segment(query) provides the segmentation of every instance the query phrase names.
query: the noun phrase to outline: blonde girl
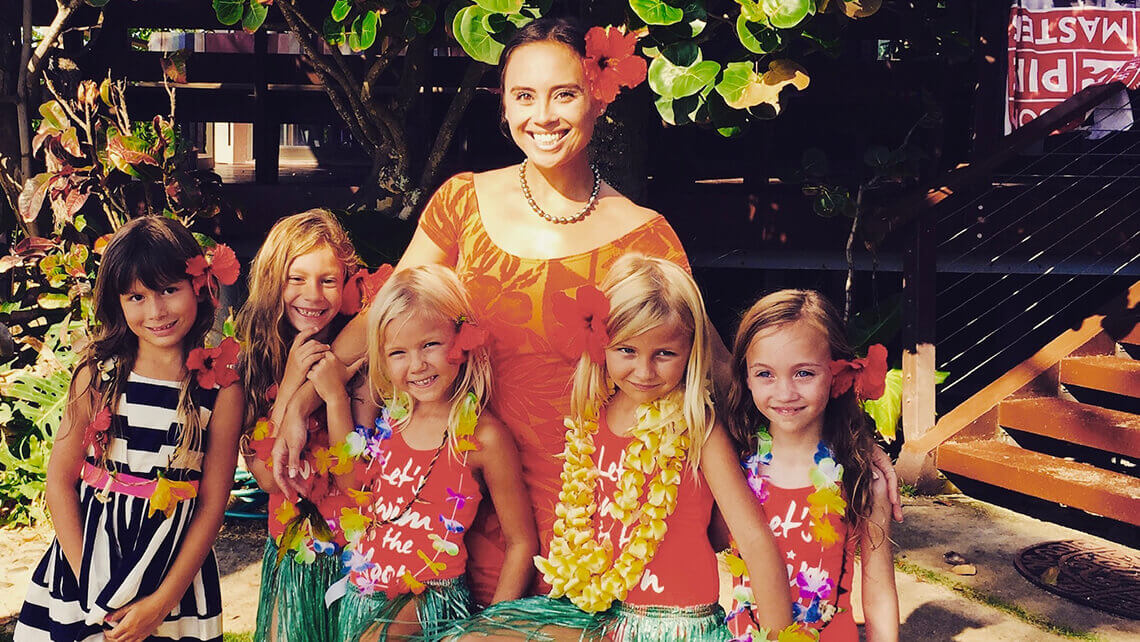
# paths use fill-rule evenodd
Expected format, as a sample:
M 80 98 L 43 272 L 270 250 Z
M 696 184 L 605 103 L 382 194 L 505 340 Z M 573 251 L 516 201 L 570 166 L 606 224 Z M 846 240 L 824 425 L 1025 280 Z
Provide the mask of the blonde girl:
M 491 370 L 485 346 L 486 334 L 472 314 L 467 294 L 452 270 L 431 264 L 398 272 L 379 291 L 368 312 L 368 388 L 353 405 L 344 386 L 352 369 L 346 368 L 330 353 L 320 360 L 310 377 L 327 408 L 329 433 L 341 482 L 351 484 L 355 503 L 341 510 L 340 526 L 349 541 L 349 576 L 327 596 L 340 601 L 339 639 L 438 639 L 443 630 L 471 614 L 470 595 L 464 579 L 468 554 L 463 540 L 483 497 L 489 497 L 501 520 L 507 553 L 494 598 L 496 602 L 521 597 L 531 578 L 530 558 L 538 551 L 533 515 L 523 485 L 516 447 L 507 429 L 485 409 L 491 388 Z
M 859 402 L 881 396 L 886 367 L 886 350 L 873 345 L 864 359 L 855 359 L 838 313 L 820 293 L 807 290 L 782 290 L 761 298 L 743 317 L 734 344 L 732 385 L 727 420 L 756 495 L 754 508 L 774 517 L 772 523 L 784 559 L 788 560 L 786 576 L 797 624 L 820 633 L 823 640 L 859 640 L 859 635 L 851 614 L 850 595 L 855 551 L 860 551 L 866 638 L 874 642 L 898 640 L 898 607 L 889 534 L 891 508 L 884 479 L 876 473 L 871 460 L 876 450 L 869 421 Z M 747 577 L 738 582 L 732 629 L 745 640 L 757 626 L 751 619 Z
M 554 303 L 564 326 L 563 340 L 582 353 L 574 378 L 563 454 L 562 485 L 549 555 L 536 558 L 536 566 L 553 589 L 548 595 L 490 608 L 467 628 L 473 637 L 486 632 L 500 637 L 527 636 L 537 632 L 559 639 L 604 638 L 620 641 L 730 639 L 718 600 L 717 560 L 707 536 L 715 498 L 742 547 L 744 558 L 759 577 L 778 578 L 783 571 L 771 533 L 755 509 L 726 433 L 715 421 L 708 390 L 710 329 L 701 296 L 691 277 L 681 267 L 661 259 L 628 254 L 615 262 L 598 291 L 588 286 Z M 758 615 L 774 628 L 788 623 L 790 611 L 781 581 L 770 581 L 771 594 Z
M 125 224 L 108 243 L 97 276 L 93 302 L 98 325 L 74 375 L 48 467 L 46 498 L 57 536 L 34 572 L 13 638 L 20 641 L 105 639 L 114 642 L 131 642 L 144 639 L 211 640 L 221 639 L 221 602 L 218 571 L 211 547 L 221 525 L 234 470 L 243 409 L 241 385 L 231 385 L 237 377 L 225 361 L 235 355 L 233 342 L 206 353 L 202 342 L 212 324 L 215 310 L 212 268 L 192 235 L 175 220 L 146 216 Z M 212 257 L 227 256 L 236 271 L 232 253 L 220 246 Z
M 247 349 L 240 368 L 246 393 L 246 463 L 262 488 L 270 493 L 267 542 L 264 550 L 257 620 L 257 639 L 302 642 L 333 642 L 335 613 L 324 605 L 324 590 L 341 576 L 339 550 L 345 540 L 327 527 L 321 515 L 332 510 L 339 495 L 335 486 L 330 487 L 327 471 L 321 475 L 312 461 L 315 454 L 327 448 L 327 440 L 314 439 L 305 454 L 308 465 L 306 502 L 288 502 L 279 491 L 266 465 L 267 448 L 284 408 L 276 400 L 289 400 L 306 381 L 311 369 L 329 351 L 329 345 L 352 312 L 360 307 L 360 294 L 353 286 L 359 262 L 353 246 L 334 216 L 326 210 L 315 209 L 283 218 L 274 225 L 253 261 L 249 277 L 249 296 L 237 318 L 237 334 Z M 324 436 L 316 421 L 309 428 Z

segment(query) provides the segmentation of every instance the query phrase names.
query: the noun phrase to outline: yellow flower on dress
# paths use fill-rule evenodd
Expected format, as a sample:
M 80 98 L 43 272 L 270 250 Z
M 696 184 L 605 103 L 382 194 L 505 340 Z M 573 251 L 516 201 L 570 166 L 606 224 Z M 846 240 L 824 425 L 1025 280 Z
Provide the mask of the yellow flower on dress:
M 172 481 L 160 475 L 149 499 L 147 516 L 150 517 L 160 510 L 167 518 L 171 517 L 178 503 L 183 500 L 196 497 L 196 489 L 190 482 L 182 481 Z
M 281 505 L 275 510 L 274 516 L 277 521 L 282 524 L 287 524 L 292 520 L 299 515 L 299 513 L 294 503 L 287 501 L 283 501 Z

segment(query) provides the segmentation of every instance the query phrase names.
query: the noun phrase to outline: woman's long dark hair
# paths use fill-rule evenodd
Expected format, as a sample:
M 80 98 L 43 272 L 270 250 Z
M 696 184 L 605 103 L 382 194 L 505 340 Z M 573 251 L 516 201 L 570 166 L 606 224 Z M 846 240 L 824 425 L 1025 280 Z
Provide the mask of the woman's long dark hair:
M 732 377 L 725 423 L 742 459 L 756 452 L 758 427 L 766 420 L 755 405 L 747 384 L 748 376 L 746 354 L 755 337 L 763 331 L 794 322 L 805 322 L 820 330 L 827 338 L 832 359 L 852 359 L 854 355 L 847 341 L 841 318 L 832 304 L 818 292 L 810 290 L 781 290 L 761 298 L 743 316 L 733 343 Z M 825 411 L 822 436 L 843 468 L 843 488 L 847 501 L 846 519 L 853 527 L 852 532 L 866 524 L 873 508 L 871 452 L 876 447 L 867 418 L 853 391 L 849 391 L 837 398 L 830 399 Z
M 86 368 L 98 400 L 97 410 L 104 407 L 115 413 L 138 355 L 138 338 L 128 327 L 119 298 L 138 281 L 151 290 L 159 291 L 173 283 L 189 279 L 185 265 L 190 258 L 202 255 L 202 250 L 192 234 L 177 221 L 160 216 L 146 216 L 130 221 L 116 232 L 105 249 L 98 272 L 94 292 L 94 312 L 97 325 L 92 340 L 80 362 L 80 368 Z M 187 371 L 183 376 L 179 399 L 178 414 L 185 427 L 174 459 L 187 455 L 190 449 L 200 448 L 202 427 L 192 392 L 196 386 L 194 373 Z M 215 306 L 204 288 L 199 296 L 196 317 L 182 344 L 184 357 L 194 348 L 201 346 L 213 323 Z M 102 380 L 99 366 L 112 359 L 117 363 L 107 379 Z

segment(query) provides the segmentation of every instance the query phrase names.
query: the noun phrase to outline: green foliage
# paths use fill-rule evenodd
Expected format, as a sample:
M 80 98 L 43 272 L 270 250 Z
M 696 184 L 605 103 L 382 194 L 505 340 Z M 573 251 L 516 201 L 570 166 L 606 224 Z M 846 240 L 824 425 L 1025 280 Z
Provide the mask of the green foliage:
M 880 8 L 877 0 L 640 0 L 627 0 L 628 30 L 638 31 L 640 54 L 650 59 L 648 81 L 658 113 L 668 124 L 705 124 L 726 137 L 740 133 L 751 120 L 776 117 L 782 110 L 785 88 L 805 89 L 811 79 L 797 59 L 823 48 L 823 40 L 813 32 L 821 20 L 833 25 L 874 14 Z M 475 4 L 459 8 L 452 26 L 455 39 L 472 58 L 495 65 L 511 29 L 535 16 L 519 0 L 480 0 Z M 697 51 L 696 56 L 675 56 L 678 51 Z M 710 50 L 716 53 L 715 58 L 705 58 Z M 825 209 L 835 205 L 826 199 Z M 716 98 L 708 88 L 716 88 Z
M 45 487 L 47 460 L 54 434 L 61 420 L 72 369 L 79 356 L 72 348 L 72 341 L 85 335 L 84 323 L 71 321 L 69 314 L 63 321 L 50 327 L 42 342 L 25 338 L 24 343 L 38 352 L 35 362 L 29 367 L 0 370 L 0 423 L 7 427 L 0 435 L 0 525 L 28 525 L 43 517 L 42 495 Z
M 42 118 L 33 143 L 34 152 L 43 159 L 46 171 L 27 180 L 19 199 L 19 215 L 24 222 L 35 221 L 49 209 L 53 223 L 50 237 L 21 237 L 0 260 L 0 276 L 6 291 L 0 310 L 0 329 L 13 337 L 16 350 L 0 356 L 0 524 L 28 524 L 41 518 L 47 456 L 62 415 L 71 374 L 94 323 L 92 292 L 100 254 L 108 236 L 129 219 L 141 215 L 163 215 L 177 219 L 189 227 L 195 220 L 211 217 L 226 209 L 217 192 L 221 179 L 190 167 L 174 121 L 160 116 L 148 122 L 127 121 L 122 86 L 107 80 L 100 86 L 85 80 L 74 98 L 57 97 L 39 107 Z

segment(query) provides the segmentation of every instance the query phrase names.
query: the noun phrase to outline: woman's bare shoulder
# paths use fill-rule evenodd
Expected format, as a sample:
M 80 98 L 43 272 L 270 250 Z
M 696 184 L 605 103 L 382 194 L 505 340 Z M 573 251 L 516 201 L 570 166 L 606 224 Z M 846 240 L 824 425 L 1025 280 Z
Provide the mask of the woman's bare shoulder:
M 607 184 L 601 194 L 599 203 L 616 220 L 622 221 L 625 225 L 635 229 L 660 216 L 658 212 L 652 209 L 639 205 Z

